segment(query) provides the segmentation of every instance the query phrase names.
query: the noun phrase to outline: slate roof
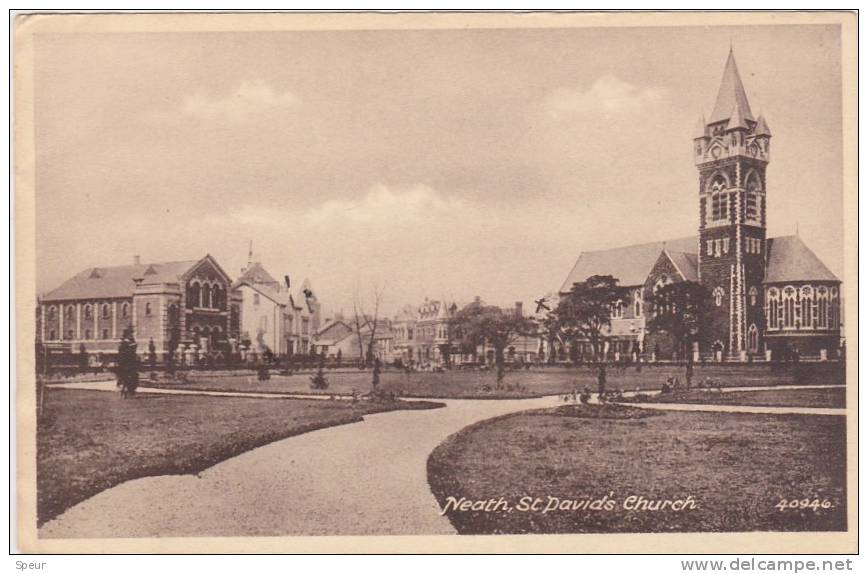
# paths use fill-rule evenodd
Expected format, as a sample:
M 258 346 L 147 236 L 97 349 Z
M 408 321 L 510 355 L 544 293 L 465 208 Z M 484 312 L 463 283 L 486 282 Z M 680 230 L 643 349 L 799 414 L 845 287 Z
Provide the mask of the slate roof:
M 730 50 L 713 111 L 709 119 L 710 124 L 730 119 L 731 115 L 737 108 L 743 120 L 754 120 L 742 81 L 740 77 L 733 53 L 731 48 Z
M 768 259 L 765 282 L 768 283 L 807 281 L 840 281 L 811 250 L 802 241 L 798 236 L 786 236 L 769 239 L 767 243 Z
M 119 298 L 132 296 L 135 286 L 135 279 L 142 278 L 142 284 L 177 283 L 181 277 L 201 260 L 180 261 L 107 267 L 88 268 L 69 279 L 55 289 L 45 294 L 42 299 L 46 301 L 103 298 Z
M 667 249 L 667 253 L 676 267 L 687 281 L 698 281 L 698 255 L 694 252 L 686 252 Z
M 581 253 L 576 263 L 561 287 L 560 292 L 564 293 L 570 291 L 574 283 L 581 282 L 593 275 L 611 275 L 619 280 L 620 286 L 635 286 L 642 285 L 662 252 L 665 249 L 681 253 L 695 253 L 698 247 L 698 238 L 694 236 L 664 241 L 660 241 L 597 251 L 589 251 Z

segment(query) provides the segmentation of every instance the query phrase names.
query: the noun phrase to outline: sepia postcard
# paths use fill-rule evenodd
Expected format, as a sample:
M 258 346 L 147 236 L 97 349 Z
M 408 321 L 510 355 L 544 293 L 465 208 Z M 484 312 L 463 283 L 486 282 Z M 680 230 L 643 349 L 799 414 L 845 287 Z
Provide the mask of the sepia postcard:
M 817 12 L 14 13 L 17 516 L 19 547 L 26 553 L 853 553 L 857 551 L 857 86 L 855 13 Z

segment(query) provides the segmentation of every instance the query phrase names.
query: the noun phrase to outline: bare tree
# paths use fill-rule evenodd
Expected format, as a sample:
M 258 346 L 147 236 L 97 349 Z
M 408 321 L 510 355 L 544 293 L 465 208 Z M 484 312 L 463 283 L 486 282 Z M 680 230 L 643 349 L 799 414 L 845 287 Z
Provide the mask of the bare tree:
M 359 347 L 363 367 L 367 367 L 372 360 L 373 351 L 380 320 L 379 317 L 379 310 L 385 287 L 375 283 L 373 287 L 373 314 L 369 316 L 365 311 L 363 302 L 359 294 L 358 288 L 356 288 L 353 299 L 354 324 L 354 328 Z M 365 347 L 364 336 L 368 334 L 368 339 L 367 350 Z M 368 333 L 362 333 L 366 328 L 371 331 Z

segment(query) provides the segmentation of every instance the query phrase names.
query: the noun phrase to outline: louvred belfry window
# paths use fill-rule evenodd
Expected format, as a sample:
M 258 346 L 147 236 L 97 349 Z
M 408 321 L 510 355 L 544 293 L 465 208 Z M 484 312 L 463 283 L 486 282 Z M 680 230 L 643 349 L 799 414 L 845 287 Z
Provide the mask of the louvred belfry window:
M 745 210 L 745 215 L 748 220 L 759 221 L 760 219 L 759 198 L 761 190 L 761 186 L 758 175 L 753 171 L 750 176 L 746 187 Z

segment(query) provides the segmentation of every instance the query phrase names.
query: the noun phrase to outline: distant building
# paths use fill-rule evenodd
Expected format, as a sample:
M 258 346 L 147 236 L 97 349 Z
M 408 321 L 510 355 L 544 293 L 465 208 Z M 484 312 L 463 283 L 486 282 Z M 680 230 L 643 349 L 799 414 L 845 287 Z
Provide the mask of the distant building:
M 314 293 L 309 280 L 305 279 L 300 287 L 293 294 L 288 276 L 283 283 L 277 280 L 257 261 L 253 261 L 251 256 L 247 266 L 242 270 L 239 278 L 233 283 L 233 287 L 240 295 L 242 309 L 240 333 L 241 341 L 246 348 L 258 354 L 269 350 L 277 356 L 292 356 L 296 354 L 309 354 L 314 336 L 320 325 L 321 305 Z
M 363 357 L 362 352 L 366 354 L 369 346 L 374 357 L 378 358 L 384 362 L 390 362 L 394 360 L 393 344 L 394 336 L 390 320 L 378 319 L 375 330 L 373 320 L 368 320 L 357 330 L 353 321 L 348 322 L 341 319 L 337 319 L 325 323 L 315 336 L 314 344 L 316 352 L 330 359 L 337 359 L 338 355 L 344 361 L 357 361 Z
M 125 329 L 131 328 L 138 343 L 138 352 L 145 355 L 152 339 L 159 359 L 163 360 L 172 344 L 182 353 L 190 349 L 199 352 L 228 351 L 237 339 L 240 325 L 240 299 L 232 292 L 230 279 L 213 257 L 207 255 L 198 260 L 142 264 L 137 256 L 132 265 L 89 268 L 72 277 L 58 287 L 39 298 L 37 340 L 53 346 L 67 347 L 69 351 L 76 352 L 83 346 L 88 353 L 115 354 Z

